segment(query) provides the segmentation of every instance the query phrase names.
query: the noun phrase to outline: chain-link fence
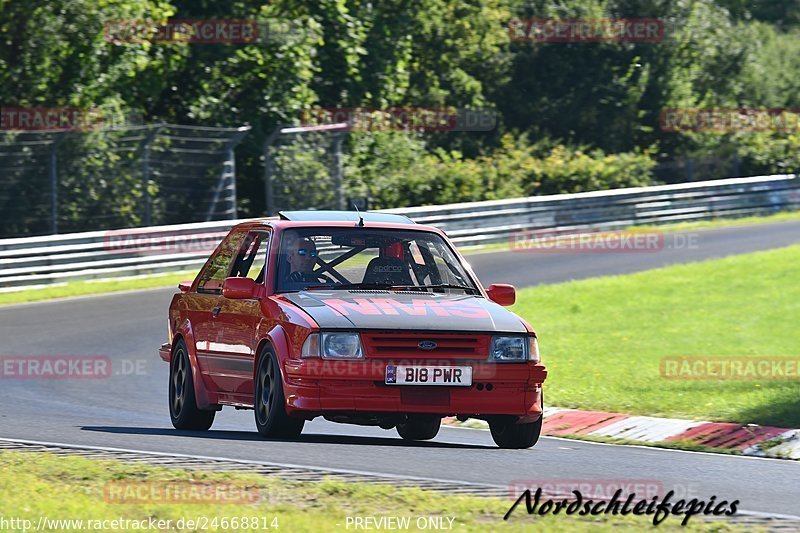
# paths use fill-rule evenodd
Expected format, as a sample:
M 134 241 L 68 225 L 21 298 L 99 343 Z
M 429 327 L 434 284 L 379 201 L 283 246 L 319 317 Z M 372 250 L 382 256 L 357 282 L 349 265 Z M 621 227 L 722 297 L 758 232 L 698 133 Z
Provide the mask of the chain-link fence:
M 217 128 L 163 124 L 89 130 L 88 131 L 4 132 L 0 139 L 0 237 L 10 237 L 216 220 L 237 218 L 234 149 L 250 127 Z
M 234 150 L 250 128 L 220 128 L 162 124 L 65 131 L 0 131 L 0 238 L 221 220 L 294 209 L 368 209 L 371 205 L 369 191 L 354 185 L 359 179 L 344 175 L 353 170 L 353 153 L 370 144 L 356 142 L 364 133 L 347 123 L 276 127 L 260 146 L 263 156 L 263 206 L 248 211 L 248 203 L 243 203 L 244 214 L 238 212 Z M 736 177 L 748 171 L 736 155 L 726 157 L 682 158 L 659 163 L 651 172 L 655 183 L 674 183 Z M 259 192 L 251 186 L 261 178 L 252 168 L 245 181 L 251 195 Z M 369 151 L 365 157 L 380 158 L 385 154 Z M 252 145 L 246 159 L 255 161 Z
M 283 209 L 366 209 L 370 207 L 370 198 L 363 181 L 358 186 L 344 173 L 346 165 L 351 170 L 361 162 L 379 160 L 393 155 L 383 152 L 375 143 L 372 150 L 369 140 L 372 135 L 424 135 L 471 131 L 484 132 L 494 130 L 497 120 L 496 111 L 489 109 L 423 108 L 367 108 L 316 108 L 303 110 L 299 125 L 278 127 L 266 138 L 264 150 L 265 172 L 265 203 L 267 212 L 272 215 Z M 369 176 L 378 179 L 379 171 Z
M 322 127 L 279 127 L 267 138 L 264 149 L 265 169 L 265 201 L 268 214 L 274 214 L 282 210 L 305 209 L 345 209 L 346 200 L 343 191 L 342 144 L 348 129 L 345 124 Z

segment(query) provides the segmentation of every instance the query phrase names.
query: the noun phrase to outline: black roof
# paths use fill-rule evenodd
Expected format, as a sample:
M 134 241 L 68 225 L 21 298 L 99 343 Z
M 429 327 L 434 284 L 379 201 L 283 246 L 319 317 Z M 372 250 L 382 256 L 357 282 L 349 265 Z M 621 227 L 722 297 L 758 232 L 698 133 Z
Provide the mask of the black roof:
M 359 223 L 359 213 L 352 211 L 312 210 L 305 211 L 282 211 L 278 213 L 283 220 L 297 221 L 351 221 L 355 223 Z M 413 220 L 403 215 L 391 214 L 376 212 L 361 212 L 360 215 L 365 222 L 408 224 L 416 224 Z

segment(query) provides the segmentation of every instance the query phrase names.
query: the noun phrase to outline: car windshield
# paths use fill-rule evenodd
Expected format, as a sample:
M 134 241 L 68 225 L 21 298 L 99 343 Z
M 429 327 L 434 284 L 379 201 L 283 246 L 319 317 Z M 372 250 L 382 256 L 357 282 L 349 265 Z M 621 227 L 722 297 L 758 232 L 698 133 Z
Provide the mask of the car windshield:
M 294 292 L 302 290 L 347 290 L 368 289 L 437 292 L 459 291 L 479 295 L 477 287 L 445 240 L 436 233 L 424 231 L 404 231 L 355 227 L 357 228 L 312 228 L 284 230 L 278 259 L 277 278 L 277 292 Z

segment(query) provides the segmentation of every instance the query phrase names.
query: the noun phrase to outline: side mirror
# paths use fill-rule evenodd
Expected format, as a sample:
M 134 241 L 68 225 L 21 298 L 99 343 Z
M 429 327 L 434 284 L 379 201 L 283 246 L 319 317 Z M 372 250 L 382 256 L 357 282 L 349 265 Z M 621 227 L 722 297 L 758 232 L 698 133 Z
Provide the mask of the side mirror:
M 257 289 L 257 285 L 254 280 L 248 278 L 230 277 L 224 280 L 222 290 L 222 294 L 225 298 L 232 299 L 250 299 L 256 297 Z
M 514 304 L 516 299 L 514 286 L 507 284 L 492 284 L 486 289 L 489 299 L 498 304 L 504 306 L 510 306 Z
M 178 285 L 180 292 L 185 293 L 189 292 L 191 288 L 193 282 L 191 281 L 180 281 Z

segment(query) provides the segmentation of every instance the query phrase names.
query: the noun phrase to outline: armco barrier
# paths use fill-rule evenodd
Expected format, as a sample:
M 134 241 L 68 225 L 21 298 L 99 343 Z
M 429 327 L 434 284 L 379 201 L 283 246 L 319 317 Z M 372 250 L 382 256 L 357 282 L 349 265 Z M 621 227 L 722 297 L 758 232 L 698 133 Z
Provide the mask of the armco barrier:
M 456 204 L 395 209 L 386 212 L 405 214 L 419 223 L 435 225 L 445 230 L 453 241 L 461 247 L 505 240 L 515 231 L 542 229 L 576 230 L 592 228 L 613 229 L 638 225 L 672 223 L 767 214 L 800 208 L 800 178 L 793 175 L 779 175 L 744 178 L 739 178 L 682 184 L 609 190 Z
M 459 247 L 506 241 L 513 232 L 540 229 L 556 229 L 560 231 L 622 228 L 636 225 L 670 223 L 768 214 L 780 211 L 800 209 L 800 179 L 795 176 L 778 175 L 625 189 L 385 210 L 390 213 L 404 214 L 418 222 L 441 227 Z M 214 222 L 0 240 L 0 290 L 11 290 L 78 279 L 105 278 L 146 274 L 199 268 L 219 241 L 232 226 L 243 220 L 226 220 Z

